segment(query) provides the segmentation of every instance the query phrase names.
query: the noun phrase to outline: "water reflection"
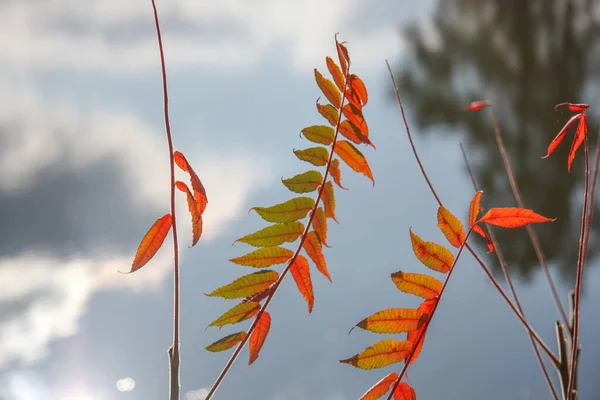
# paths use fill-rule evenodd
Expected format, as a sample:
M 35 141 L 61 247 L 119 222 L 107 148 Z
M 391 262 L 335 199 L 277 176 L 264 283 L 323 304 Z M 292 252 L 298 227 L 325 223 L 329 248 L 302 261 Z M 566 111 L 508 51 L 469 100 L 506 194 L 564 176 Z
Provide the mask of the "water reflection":
M 446 135 L 451 132 L 461 134 L 472 164 L 478 184 L 485 192 L 485 206 L 511 206 L 515 203 L 495 141 L 489 113 L 463 113 L 458 108 L 475 100 L 489 99 L 495 103 L 505 144 L 511 160 L 516 179 L 526 205 L 547 216 L 558 217 L 556 222 L 536 227 L 547 259 L 558 264 L 563 276 L 573 279 L 580 222 L 581 192 L 583 180 L 583 151 L 579 152 L 571 173 L 567 174 L 567 156 L 573 132 L 549 159 L 541 160 L 550 142 L 570 115 L 554 112 L 554 104 L 567 101 L 591 103 L 592 108 L 589 114 L 590 137 L 594 146 L 598 122 L 593 109 L 600 105 L 590 89 L 597 84 L 600 67 L 600 25 L 592 19 L 599 11 L 594 1 L 524 0 L 499 1 L 487 0 L 440 0 L 428 27 L 410 25 L 404 32 L 410 50 L 409 55 L 397 74 L 398 83 L 412 117 L 416 119 L 420 133 L 426 134 L 431 127 Z M 525 278 L 529 278 L 538 265 L 536 256 L 524 229 L 517 231 L 496 229 L 497 234 L 511 268 Z M 590 243 L 590 258 L 597 253 L 599 221 L 596 217 Z

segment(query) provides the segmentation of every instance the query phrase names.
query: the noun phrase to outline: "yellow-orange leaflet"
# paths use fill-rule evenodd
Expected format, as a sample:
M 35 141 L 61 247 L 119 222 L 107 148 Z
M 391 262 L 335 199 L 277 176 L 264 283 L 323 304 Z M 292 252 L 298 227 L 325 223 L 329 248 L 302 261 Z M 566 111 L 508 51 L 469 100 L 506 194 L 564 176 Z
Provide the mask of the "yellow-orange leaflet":
M 218 352 L 226 350 L 232 347 L 243 340 L 244 340 L 247 335 L 248 334 L 245 331 L 239 332 L 227 336 L 217 341 L 206 347 L 206 350 L 213 352 Z
M 176 181 L 176 186 L 180 191 L 185 192 L 187 197 L 188 209 L 190 213 L 192 220 L 192 230 L 193 236 L 192 247 L 197 243 L 202 233 L 203 224 L 202 217 L 198 209 L 197 203 L 191 192 L 188 187 L 185 183 L 180 181 Z
M 235 324 L 248 319 L 252 317 L 257 314 L 260 308 L 260 304 L 258 302 L 248 301 L 247 302 L 243 302 L 235 306 L 226 312 L 210 324 L 209 326 L 223 326 L 229 324 Z
M 463 225 L 458 218 L 457 218 L 444 207 L 440 206 L 437 213 L 438 222 L 438 226 L 452 246 L 459 248 L 464 241 L 466 236 Z
M 310 273 L 309 265 L 307 260 L 303 255 L 298 255 L 291 267 L 290 271 L 297 286 L 299 291 L 305 299 L 308 307 L 309 312 L 311 314 L 314 303 L 314 295 Z
M 385 339 L 370 346 L 360 353 L 346 360 L 340 360 L 341 363 L 346 363 L 361 369 L 372 369 L 384 367 L 388 365 L 402 361 L 403 359 L 407 357 L 412 347 L 412 343 L 408 341 L 402 341 L 402 342 L 392 339 Z
M 454 260 L 452 253 L 444 247 L 433 242 L 425 242 L 417 235 L 410 230 L 409 229 L 413 250 L 416 256 L 424 265 L 438 272 L 445 273 L 449 272 L 453 264 Z
M 326 59 L 326 63 L 329 71 L 333 78 L 336 85 L 340 91 L 344 91 L 345 87 L 345 79 L 339 66 L 335 62 L 332 58 L 327 56 Z
M 322 246 L 317 233 L 314 231 L 310 231 L 307 235 L 303 244 L 303 248 L 307 254 L 315 264 L 318 270 L 330 281 L 332 280 L 328 271 L 325 258 L 322 252 Z
M 317 84 L 323 93 L 334 107 L 337 109 L 339 109 L 341 105 L 341 94 L 335 84 L 328 79 L 323 77 L 323 75 L 316 69 L 314 69 L 315 77 Z
M 366 330 L 378 333 L 384 333 L 388 334 L 414 331 L 418 328 L 421 314 L 417 309 L 397 308 L 390 308 L 374 313 L 357 324 L 356 326 Z
M 354 145 L 349 142 L 345 140 L 341 140 L 336 143 L 334 149 L 335 153 L 351 168 L 355 171 L 360 173 L 364 175 L 370 179 L 374 184 L 374 179 L 370 168 L 364 156 Z
M 443 285 L 442 282 L 437 279 L 424 274 L 412 273 L 406 273 L 399 271 L 390 275 L 398 289 L 406 293 L 409 293 L 427 299 L 432 299 L 438 296 Z
M 406 383 L 404 382 L 400 382 L 394 393 L 394 400 L 416 400 L 416 393 L 414 389 Z
M 483 193 L 483 191 L 478 191 L 474 196 L 472 200 L 471 199 L 469 214 L 469 227 L 473 226 L 477 219 L 477 215 L 479 214 L 480 210 L 480 200 Z

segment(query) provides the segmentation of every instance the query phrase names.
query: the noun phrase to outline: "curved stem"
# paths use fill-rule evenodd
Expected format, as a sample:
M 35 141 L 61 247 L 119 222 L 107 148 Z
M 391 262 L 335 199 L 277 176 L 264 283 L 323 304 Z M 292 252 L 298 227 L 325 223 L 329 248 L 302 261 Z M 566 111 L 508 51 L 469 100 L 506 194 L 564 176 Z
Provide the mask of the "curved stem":
M 261 317 L 266 310 L 286 275 L 287 275 L 294 263 L 303 247 L 303 244 L 312 225 L 313 218 L 318 207 L 329 175 L 329 169 L 334 153 L 335 147 L 339 133 L 339 129 L 343 116 L 342 109 L 346 99 L 346 90 L 343 90 L 340 106 L 340 110 L 331 149 L 322 182 L 318 191 L 316 200 L 304 230 L 300 238 L 300 241 L 294 254 L 290 259 L 286 267 L 280 275 L 256 316 L 247 332 L 247 334 L 237 347 L 226 364 L 207 394 L 204 400 L 210 400 L 219 387 L 222 381 L 229 371 L 254 331 Z M 346 86 L 347 84 L 350 64 L 349 62 L 345 77 Z
M 487 228 L 488 234 L 494 246 L 496 255 L 514 300 L 518 309 L 524 317 L 525 314 L 513 283 L 512 279 L 508 270 L 506 261 L 504 257 L 499 243 L 496 237 L 494 230 L 488 226 Z M 529 336 L 534 352 L 546 381 L 547 384 L 555 400 L 559 400 L 558 394 L 547 369 L 533 336 L 530 333 Z M 479 191 L 479 189 L 469 164 L 462 142 L 460 145 L 461 151 L 465 164 L 473 185 L 475 192 Z M 485 211 L 483 207 L 481 207 L 481 212 L 484 213 Z M 499 128 L 496 132 L 499 138 Z M 513 173 L 509 173 L 510 176 Z
M 584 256 L 588 206 L 589 186 L 589 156 L 587 135 L 584 140 L 585 168 L 585 185 L 583 205 L 581 229 L 579 245 L 579 249 L 577 271 L 575 289 L 575 294 L 573 312 L 573 332 L 571 354 L 570 379 L 567 393 L 570 399 L 575 384 L 577 364 L 577 360 L 579 333 L 579 322 L 580 300 L 582 287 L 584 264 Z M 583 120 L 581 123 L 587 122 Z
M 173 333 L 173 343 L 168 352 L 170 368 L 169 378 L 169 400 L 179 400 L 180 385 L 179 376 L 180 357 L 179 348 L 179 297 L 179 257 L 175 205 L 175 184 L 174 161 L 174 152 L 170 127 L 168 103 L 168 95 L 166 69 L 161 33 L 155 0 L 151 0 L 154 16 L 158 43 L 160 55 L 163 92 L 164 114 L 165 127 L 169 151 L 170 175 L 170 207 L 172 220 L 174 261 L 174 310 Z

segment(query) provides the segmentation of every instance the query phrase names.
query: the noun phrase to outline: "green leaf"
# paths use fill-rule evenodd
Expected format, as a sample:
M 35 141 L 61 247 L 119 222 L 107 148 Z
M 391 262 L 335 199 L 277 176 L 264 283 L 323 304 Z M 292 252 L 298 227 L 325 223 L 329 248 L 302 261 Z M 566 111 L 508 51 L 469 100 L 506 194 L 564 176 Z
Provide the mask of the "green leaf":
M 334 139 L 335 133 L 332 127 L 321 125 L 316 125 L 305 128 L 301 131 L 307 139 L 313 142 L 318 143 L 325 145 L 330 145 Z
M 229 324 L 233 324 L 241 322 L 250 318 L 257 314 L 260 308 L 260 303 L 251 301 L 243 302 L 235 306 L 226 312 L 210 324 L 209 326 L 218 326 L 220 327 Z
M 241 265 L 259 268 L 269 267 L 270 266 L 287 262 L 292 257 L 293 253 L 290 249 L 279 247 L 264 247 L 242 256 L 235 258 L 229 260 L 232 262 Z
M 279 275 L 276 271 L 270 270 L 256 272 L 242 276 L 231 283 L 223 286 L 206 295 L 210 297 L 222 297 L 228 299 L 233 299 L 251 296 L 267 288 L 279 279 Z
M 322 182 L 323 178 L 322 174 L 318 171 L 314 170 L 311 170 L 304 173 L 299 174 L 291 178 L 283 179 L 282 182 L 290 191 L 297 193 L 306 193 L 315 191 Z
M 237 240 L 236 242 L 243 242 L 256 247 L 265 247 L 278 246 L 286 242 L 293 242 L 304 232 L 304 224 L 297 222 L 283 223 L 269 226 L 251 234 L 245 236 Z
M 213 352 L 218 352 L 227 350 L 239 343 L 246 338 L 247 334 L 244 330 L 243 332 L 238 332 L 227 336 L 217 341 L 206 347 L 206 350 Z
M 271 222 L 279 223 L 292 222 L 303 218 L 314 208 L 314 199 L 307 197 L 297 197 L 280 204 L 269 207 L 255 207 L 251 209 L 254 210 L 265 220 Z
M 327 164 L 329 157 L 329 151 L 323 147 L 319 146 L 301 150 L 294 150 L 295 155 L 301 160 L 308 162 L 316 166 L 323 166 Z

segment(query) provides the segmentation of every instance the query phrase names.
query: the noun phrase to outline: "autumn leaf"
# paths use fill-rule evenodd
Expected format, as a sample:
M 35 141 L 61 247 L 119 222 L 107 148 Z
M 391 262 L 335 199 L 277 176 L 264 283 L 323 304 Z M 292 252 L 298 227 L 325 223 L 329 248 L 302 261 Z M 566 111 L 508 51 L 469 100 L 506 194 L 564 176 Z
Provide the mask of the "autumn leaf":
M 156 253 L 163 243 L 171 227 L 172 221 L 171 214 L 167 214 L 155 221 L 155 222 L 143 238 L 138 248 L 129 273 L 135 272 L 146 264 Z
M 317 233 L 314 231 L 310 231 L 307 235 L 302 246 L 307 254 L 315 264 L 318 270 L 330 281 L 331 281 L 330 275 L 327 269 L 325 258 L 322 252 L 322 245 Z
M 293 253 L 291 250 L 281 247 L 276 246 L 272 247 L 264 247 L 242 256 L 235 258 L 229 260 L 232 262 L 241 265 L 259 268 L 267 267 L 278 264 L 282 264 L 288 261 L 292 257 Z
M 329 166 L 329 173 L 333 179 L 336 184 L 342 189 L 347 190 L 341 183 L 341 172 L 339 168 L 339 159 L 335 158 L 331 162 Z
M 550 144 L 548 148 L 547 155 L 541 158 L 547 158 L 551 153 L 555 151 L 564 138 L 566 134 L 573 124 L 578 121 L 579 122 L 569 154 L 568 159 L 568 170 L 570 173 L 571 165 L 574 160 L 576 152 L 587 136 L 587 122 L 586 109 L 590 106 L 586 104 L 559 103 L 561 104 L 556 105 L 555 110 L 562 106 L 567 106 L 572 111 L 579 112 L 571 117 L 559 132 L 558 134 Z
M 412 343 L 408 341 L 404 341 L 400 342 L 393 339 L 385 339 L 370 346 L 360 353 L 346 360 L 340 360 L 341 363 L 346 363 L 358 368 L 369 370 L 370 369 L 381 368 L 391 364 L 403 361 L 408 355 L 412 347 Z
M 339 133 L 354 143 L 359 144 L 363 143 L 370 144 L 370 140 L 362 134 L 360 128 L 353 123 L 349 120 L 345 120 L 340 123 L 339 128 Z
M 440 206 L 437 213 L 438 222 L 438 226 L 452 246 L 459 248 L 464 241 L 466 236 L 463 225 L 458 218 L 457 218 L 444 207 Z
M 360 141 L 365 142 L 366 138 L 368 138 L 368 132 L 369 134 L 368 126 L 360 109 L 352 103 L 349 103 L 344 106 L 342 110 L 345 117 L 360 130 L 360 133 L 365 137 Z M 370 144 L 370 141 L 366 141 Z
M 491 102 L 486 100 L 484 101 L 479 101 L 473 102 L 464 109 L 467 111 L 478 111 L 486 107 L 491 106 Z
M 376 400 L 383 396 L 383 395 L 389 391 L 390 387 L 396 380 L 398 376 L 394 371 L 383 378 L 369 389 L 365 394 L 363 394 L 359 400 Z
M 322 207 L 318 207 L 315 212 L 315 216 L 313 218 L 312 225 L 320 240 L 321 244 L 327 247 L 331 247 L 327 243 L 327 237 L 328 229 L 326 217 L 325 213 Z
M 396 389 L 394 393 L 394 400 L 416 400 L 416 393 L 414 389 L 406 383 L 404 382 L 400 382 Z
M 529 224 L 536 223 L 552 222 L 557 219 L 553 219 L 547 218 L 538 214 L 531 210 L 520 208 L 492 208 L 475 223 L 486 223 L 506 228 L 515 228 L 524 226 Z
M 297 286 L 299 291 L 305 299 L 307 303 L 309 314 L 311 313 L 313 308 L 314 302 L 314 295 L 310 273 L 308 261 L 302 255 L 298 255 L 291 266 L 290 271 Z
M 265 311 L 261 316 L 249 340 L 249 365 L 251 365 L 258 357 L 261 349 L 268 334 L 270 328 L 271 322 L 271 317 L 269 313 Z
M 221 327 L 228 324 L 235 324 L 251 318 L 259 312 L 260 306 L 259 302 L 250 301 L 246 302 L 243 302 L 235 306 L 226 312 L 210 324 L 209 326 L 217 326 Z
M 294 154 L 301 160 L 308 162 L 316 166 L 322 166 L 326 165 L 329 158 L 329 152 L 326 148 L 318 146 L 320 147 L 314 147 L 302 150 L 294 150 Z
M 587 134 L 587 119 L 586 114 L 583 114 L 581 118 L 578 126 L 576 132 L 568 158 L 568 170 L 570 173 L 571 165 L 575 158 L 575 154 L 577 150 L 586 138 Z
M 375 313 L 364 319 L 355 326 L 365 330 L 377 333 L 389 334 L 414 331 L 418 328 L 421 312 L 416 309 L 398 308 L 389 308 Z
M 192 246 L 196 245 L 201 235 L 203 226 L 202 216 L 200 214 L 198 210 L 197 203 L 188 187 L 185 183 L 180 181 L 175 182 L 177 188 L 181 191 L 185 193 L 187 198 L 188 207 L 192 220 L 192 231 L 193 235 Z
M 442 282 L 437 279 L 424 274 L 412 273 L 406 273 L 399 271 L 391 274 L 392 279 L 398 289 L 406 293 L 412 294 L 427 299 L 432 299 L 436 297 L 440 294 L 443 285 Z
M 194 198 L 196 201 L 198 212 L 201 216 L 204 212 L 208 202 L 205 189 L 203 185 L 195 172 L 183 154 L 176 150 L 173 154 L 175 163 L 179 166 L 178 167 L 189 174 L 192 186 L 194 193 Z
M 238 332 L 227 336 L 217 341 L 206 347 L 206 350 L 213 352 L 218 352 L 230 349 L 237 344 L 244 340 L 247 335 L 243 330 L 242 332 Z
M 293 242 L 298 239 L 304 230 L 304 226 L 301 222 L 295 221 L 296 222 L 283 223 L 272 225 L 262 229 L 254 233 L 245 236 L 235 241 L 243 242 L 256 247 L 267 247 L 278 246 L 286 242 Z
M 325 145 L 329 145 L 333 142 L 335 135 L 333 128 L 329 126 L 319 125 L 315 125 L 303 129 L 301 132 L 308 140 L 317 143 Z
M 329 71 L 333 78 L 336 85 L 340 91 L 345 91 L 345 80 L 344 75 L 339 67 L 331 57 L 326 57 L 326 61 L 327 67 Z
M 251 296 L 247 297 L 242 301 L 246 302 L 260 302 L 267 297 L 272 295 L 275 289 L 275 284 L 271 284 L 269 287 Z
M 433 242 L 425 242 L 417 235 L 410 230 L 409 229 L 413 250 L 416 256 L 424 265 L 438 272 L 445 273 L 449 272 L 454 262 L 454 258 L 452 254 L 449 250 L 442 246 Z
M 337 109 L 333 106 L 330 104 L 322 105 L 317 102 L 317 109 L 320 114 L 333 126 L 336 126 L 338 122 L 339 117 L 339 113 Z
M 350 60 L 348 52 L 344 44 L 337 41 L 337 34 L 336 36 L 336 46 L 338 57 L 340 64 L 342 72 L 344 76 L 348 74 Z
M 363 106 L 367 104 L 368 100 L 368 95 L 366 87 L 363 81 L 355 74 L 348 75 L 348 86 L 350 86 L 354 94 L 358 99 L 360 101 L 360 105 Z
M 586 110 L 590 106 L 587 104 L 576 104 L 565 102 L 566 103 L 561 103 L 556 105 L 555 107 L 555 111 L 560 107 L 567 106 L 570 111 L 577 112 L 582 112 Z
M 251 296 L 269 287 L 270 285 L 278 280 L 279 275 L 276 271 L 266 270 L 245 275 L 235 280 L 229 284 L 223 286 L 206 295 L 210 297 L 222 297 L 228 299 L 233 299 Z
M 372 173 L 367 161 L 364 156 L 354 145 L 349 142 L 345 140 L 340 140 L 335 144 L 334 151 L 349 167 L 355 171 L 364 175 L 370 179 L 374 186 L 374 181 Z
M 333 185 L 331 181 L 327 181 L 322 192 L 321 198 L 323 202 L 325 214 L 326 218 L 331 218 L 335 221 L 339 223 L 336 218 L 335 215 L 336 202 L 335 201 Z
M 323 93 L 332 105 L 338 110 L 341 106 L 341 96 L 340 92 L 333 82 L 326 78 L 315 68 L 314 70 L 315 78 L 317 84 Z
M 480 211 L 480 199 L 483 193 L 483 191 L 478 191 L 474 196 L 470 204 L 469 217 L 469 227 L 473 226 L 475 223 L 478 215 Z
M 283 223 L 296 221 L 305 217 L 314 207 L 314 199 L 307 197 L 297 197 L 271 207 L 254 207 L 250 209 L 255 211 L 265 220 L 269 222 Z
M 315 191 L 322 183 L 323 177 L 320 171 L 312 170 L 305 172 L 294 176 L 294 177 L 286 179 L 282 179 L 282 183 L 291 191 L 297 193 L 307 193 Z
M 419 325 L 418 329 L 413 331 L 409 332 L 406 339 L 410 341 L 416 345 L 411 358 L 408 362 L 409 364 L 413 362 L 417 359 L 419 355 L 424 342 L 425 336 L 424 332 L 427 328 L 428 325 L 426 323 L 431 317 L 434 309 L 438 300 L 439 299 L 427 299 L 419 306 L 418 311 L 420 314 L 419 319 Z

